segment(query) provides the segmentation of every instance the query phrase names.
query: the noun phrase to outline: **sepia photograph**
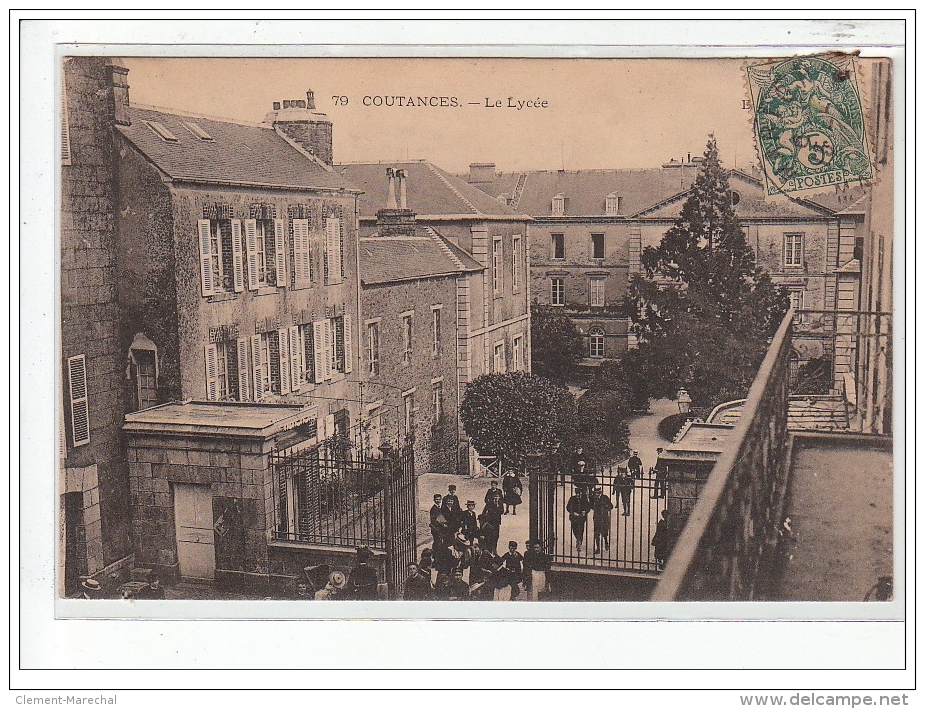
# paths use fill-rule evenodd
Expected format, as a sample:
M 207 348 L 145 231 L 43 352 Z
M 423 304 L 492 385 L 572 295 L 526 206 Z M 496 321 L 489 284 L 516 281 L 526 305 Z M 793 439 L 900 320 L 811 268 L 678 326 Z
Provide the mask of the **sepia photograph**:
M 891 58 L 853 50 L 722 58 L 206 57 L 91 53 L 60 53 L 59 352 L 58 597 L 120 600 L 143 615 L 146 600 L 419 602 L 726 601 L 884 602 L 893 600 L 896 553 L 893 385 L 894 67 Z

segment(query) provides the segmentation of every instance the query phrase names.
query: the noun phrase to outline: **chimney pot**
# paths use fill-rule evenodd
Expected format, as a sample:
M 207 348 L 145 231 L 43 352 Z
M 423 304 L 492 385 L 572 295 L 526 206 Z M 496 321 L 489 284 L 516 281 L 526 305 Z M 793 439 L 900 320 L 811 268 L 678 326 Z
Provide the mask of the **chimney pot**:
M 130 106 L 129 93 L 129 86 L 127 82 L 128 69 L 117 64 L 110 64 L 110 78 L 113 92 L 114 110 L 114 118 L 116 123 L 120 125 L 131 125 L 130 118 L 128 112 Z
M 397 209 L 394 180 L 395 178 L 395 171 L 390 167 L 385 169 L 388 180 L 388 185 L 386 210 L 393 210 Z
M 304 100 L 298 100 L 294 102 L 297 108 L 302 108 L 302 109 L 306 108 L 306 101 Z
M 398 196 L 398 203 L 399 209 L 406 210 L 407 208 L 407 196 L 406 189 L 407 171 L 403 169 L 398 169 L 396 173 L 398 180 L 399 195 Z
M 283 100 L 283 109 L 287 109 L 291 107 L 290 106 L 291 102 L 288 100 Z
M 306 93 L 307 107 L 308 109 L 315 110 L 314 94 L 313 90 L 308 90 Z
M 273 110 L 276 111 L 280 110 L 281 108 L 281 103 L 279 102 L 273 102 Z

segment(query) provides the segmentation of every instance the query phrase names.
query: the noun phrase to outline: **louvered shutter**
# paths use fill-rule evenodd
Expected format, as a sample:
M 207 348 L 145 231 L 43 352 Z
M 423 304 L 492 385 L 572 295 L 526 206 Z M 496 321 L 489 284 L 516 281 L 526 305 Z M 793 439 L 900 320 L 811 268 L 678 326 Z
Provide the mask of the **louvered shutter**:
M 324 321 L 317 321 L 312 323 L 313 337 L 314 373 L 314 379 L 315 383 L 319 383 L 324 382 L 327 357 L 326 353 L 327 351 L 325 333 Z
M 203 296 L 209 296 L 214 295 L 216 288 L 213 275 L 213 259 L 218 256 L 211 253 L 211 237 L 210 233 L 211 223 L 208 219 L 198 220 L 198 225 L 200 248 L 201 282 L 201 291 Z
M 63 165 L 71 165 L 71 151 L 69 135 L 69 124 L 67 100 L 66 83 L 64 74 L 62 71 L 62 112 L 61 135 L 61 157 Z
M 244 249 L 242 232 L 240 220 L 234 220 L 231 222 L 232 234 L 232 246 L 234 277 L 234 292 L 243 292 L 245 288 L 244 283 Z
M 250 373 L 250 369 L 248 365 L 248 351 L 249 347 L 247 338 L 240 338 L 237 340 L 238 360 L 239 394 L 241 401 L 251 401 Z
M 295 278 L 295 288 L 304 288 L 310 286 L 310 257 L 308 220 L 302 219 L 293 219 L 293 247 Z
M 205 348 L 206 384 L 206 396 L 207 400 L 213 401 L 217 400 L 218 383 L 217 380 L 217 346 L 214 344 L 208 344 Z
M 344 369 L 345 373 L 352 373 L 353 369 L 352 365 L 353 357 L 352 330 L 352 317 L 348 314 L 343 315 L 344 363 Z
M 326 243 L 327 271 L 328 281 L 329 284 L 339 284 L 341 281 L 341 255 L 340 222 L 339 218 L 330 218 L 325 221 Z
M 288 253 L 285 242 L 285 225 L 284 221 L 280 219 L 274 220 L 275 238 L 276 260 L 276 283 L 278 287 L 288 287 L 289 283 L 287 263 L 288 259 L 287 257 Z
M 331 380 L 334 367 L 336 342 L 335 344 L 333 321 L 329 318 L 323 321 L 324 327 L 325 349 L 325 366 L 324 379 Z
M 244 228 L 247 258 L 247 284 L 249 290 L 256 290 L 259 288 L 257 255 L 257 245 L 256 220 L 250 219 L 244 221 Z
M 300 344 L 299 326 L 293 326 L 289 328 L 289 338 L 290 354 L 289 359 L 291 370 L 291 391 L 297 391 L 301 388 L 303 376 L 302 355 L 303 350 Z
M 251 342 L 252 369 L 253 375 L 253 385 L 254 401 L 259 401 L 264 397 L 263 378 L 263 368 L 269 364 L 262 361 L 261 348 L 261 335 L 255 335 L 250 338 Z
M 291 392 L 290 380 L 291 372 L 290 370 L 288 332 L 287 328 L 278 330 L 279 346 L 280 394 L 287 394 Z
M 90 438 L 88 396 L 87 389 L 86 362 L 84 355 L 68 358 L 69 392 L 71 415 L 71 425 L 73 445 L 77 446 L 89 443 Z

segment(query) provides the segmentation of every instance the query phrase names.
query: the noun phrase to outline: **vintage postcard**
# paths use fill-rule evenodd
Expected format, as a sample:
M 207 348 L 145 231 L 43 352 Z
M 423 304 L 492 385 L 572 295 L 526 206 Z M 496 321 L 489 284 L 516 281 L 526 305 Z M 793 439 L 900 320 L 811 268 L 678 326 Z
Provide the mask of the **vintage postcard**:
M 61 408 L 59 593 L 69 599 L 121 598 L 137 614 L 152 600 L 421 601 L 886 601 L 895 593 L 892 366 L 893 154 L 893 67 L 890 58 L 864 55 L 701 58 L 338 58 L 114 56 L 62 52 L 60 62 L 60 295 Z

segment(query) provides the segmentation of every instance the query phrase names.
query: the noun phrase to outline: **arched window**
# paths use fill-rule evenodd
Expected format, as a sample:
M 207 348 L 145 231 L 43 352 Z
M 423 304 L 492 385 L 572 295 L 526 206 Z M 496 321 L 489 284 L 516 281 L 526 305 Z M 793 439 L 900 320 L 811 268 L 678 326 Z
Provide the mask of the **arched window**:
M 590 357 L 599 359 L 604 357 L 604 340 L 605 334 L 603 328 L 599 327 L 593 327 L 589 329 L 590 351 Z

